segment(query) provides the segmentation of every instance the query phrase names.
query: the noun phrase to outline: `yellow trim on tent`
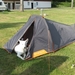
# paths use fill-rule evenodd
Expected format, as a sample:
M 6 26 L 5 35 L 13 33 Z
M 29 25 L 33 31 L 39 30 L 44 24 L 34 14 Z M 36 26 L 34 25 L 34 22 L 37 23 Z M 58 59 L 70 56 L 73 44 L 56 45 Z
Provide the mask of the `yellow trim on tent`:
M 48 53 L 46 50 L 42 49 L 43 50 L 39 50 L 33 53 L 32 58 L 34 58 L 42 55 Z

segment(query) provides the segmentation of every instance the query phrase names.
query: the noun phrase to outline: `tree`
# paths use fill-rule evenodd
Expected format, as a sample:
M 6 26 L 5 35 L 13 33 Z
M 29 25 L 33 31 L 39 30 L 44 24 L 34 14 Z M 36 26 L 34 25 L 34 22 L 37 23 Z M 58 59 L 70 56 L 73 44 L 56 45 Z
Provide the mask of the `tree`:
M 22 11 L 23 13 L 24 9 L 24 4 L 23 0 L 20 0 L 20 11 Z
M 71 8 L 73 8 L 73 6 L 74 0 L 71 0 Z

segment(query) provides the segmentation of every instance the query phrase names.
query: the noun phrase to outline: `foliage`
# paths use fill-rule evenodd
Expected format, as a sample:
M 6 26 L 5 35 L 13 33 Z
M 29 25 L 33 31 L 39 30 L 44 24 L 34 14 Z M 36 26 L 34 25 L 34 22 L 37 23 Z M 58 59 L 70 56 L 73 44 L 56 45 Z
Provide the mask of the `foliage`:
M 66 7 L 70 7 L 71 5 L 71 0 L 52 0 L 52 7 L 60 7 L 61 6 Z
M 59 7 L 70 7 L 71 5 L 71 3 L 69 2 L 60 2 L 58 6 Z
M 54 1 L 56 2 L 52 2 L 52 7 L 70 7 L 71 5 L 71 3 L 69 2 L 60 2 Z
M 52 7 L 57 7 L 59 4 L 60 3 L 56 1 L 52 1 Z
M 53 2 L 57 1 L 58 2 L 71 2 L 71 0 L 52 0 Z

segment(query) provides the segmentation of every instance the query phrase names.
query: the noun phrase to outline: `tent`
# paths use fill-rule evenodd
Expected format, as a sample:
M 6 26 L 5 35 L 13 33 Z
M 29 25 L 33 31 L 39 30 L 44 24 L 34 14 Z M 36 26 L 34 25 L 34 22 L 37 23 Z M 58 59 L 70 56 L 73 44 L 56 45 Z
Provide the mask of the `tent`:
M 63 47 L 66 46 L 74 41 L 75 41 L 75 28 L 74 30 L 75 26 L 73 25 L 68 25 L 60 23 L 44 18 L 41 16 L 36 15 L 32 15 L 29 19 L 27 23 L 11 38 L 4 46 L 4 47 L 9 53 L 13 53 L 12 52 L 14 48 L 18 43 L 18 40 L 21 39 L 25 40 L 27 37 L 29 40 L 27 47 L 28 45 L 28 49 L 26 59 L 30 58 L 34 58 L 41 55 L 52 52 L 54 52 Z

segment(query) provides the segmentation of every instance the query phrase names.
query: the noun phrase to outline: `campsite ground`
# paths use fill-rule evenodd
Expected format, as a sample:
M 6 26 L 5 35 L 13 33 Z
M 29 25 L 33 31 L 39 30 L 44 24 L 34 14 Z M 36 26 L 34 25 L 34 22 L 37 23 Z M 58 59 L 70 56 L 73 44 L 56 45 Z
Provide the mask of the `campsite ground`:
M 26 10 L 23 12 L 18 11 L 14 10 L 16 11 L 6 12 L 7 11 L 3 12 L 0 12 L 0 75 L 75 75 L 75 67 L 71 69 L 71 65 L 74 64 L 75 64 L 75 43 L 72 44 L 67 46 L 68 47 L 63 48 L 58 51 L 54 53 L 52 53 L 42 56 L 41 57 L 26 61 L 22 61 L 21 59 L 17 58 L 16 54 L 15 53 L 9 54 L 2 48 L 5 43 L 22 27 L 27 21 L 30 15 L 35 14 L 39 15 L 40 14 L 40 10 Z M 63 23 L 68 24 L 70 25 L 75 23 L 75 8 L 71 9 L 72 8 L 51 8 L 53 9 L 49 9 L 43 10 L 43 14 L 47 14 L 48 15 L 44 17 L 58 22 L 59 22 Z

